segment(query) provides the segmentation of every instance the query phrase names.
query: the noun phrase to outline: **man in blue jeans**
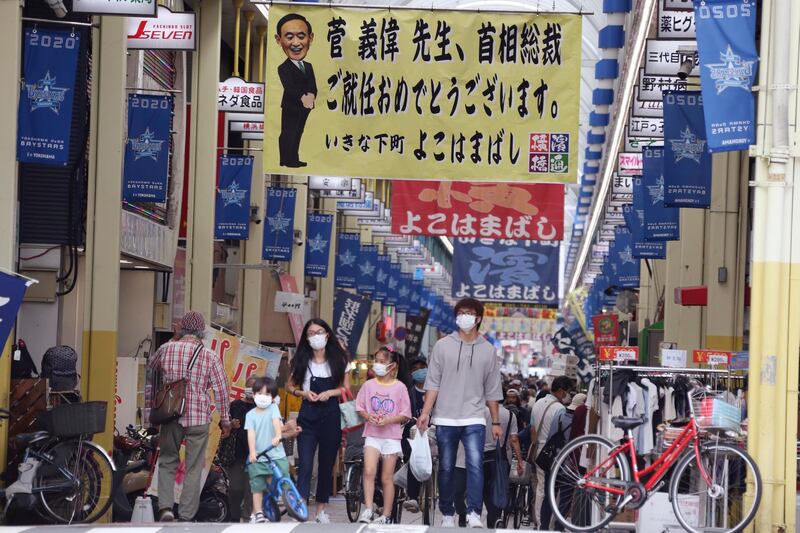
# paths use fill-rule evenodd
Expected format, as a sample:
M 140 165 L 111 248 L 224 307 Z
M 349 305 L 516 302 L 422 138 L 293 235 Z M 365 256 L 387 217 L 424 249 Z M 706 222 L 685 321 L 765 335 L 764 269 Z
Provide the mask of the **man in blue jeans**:
M 437 426 L 436 435 L 439 454 L 439 495 L 440 509 L 443 515 L 442 527 L 455 527 L 455 482 L 454 473 L 459 441 L 464 445 L 467 483 L 467 526 L 475 528 L 484 527 L 480 518 L 483 502 L 483 451 L 486 435 L 485 406 L 489 408 L 492 423 L 491 432 L 495 440 L 503 438 L 503 430 L 499 421 L 498 402 L 503 399 L 499 362 L 494 347 L 478 332 L 484 312 L 483 303 L 471 298 L 464 298 L 453 308 L 459 330 L 438 341 L 431 354 L 425 386 L 425 402 L 418 420 L 419 431 L 425 431 L 431 423 Z

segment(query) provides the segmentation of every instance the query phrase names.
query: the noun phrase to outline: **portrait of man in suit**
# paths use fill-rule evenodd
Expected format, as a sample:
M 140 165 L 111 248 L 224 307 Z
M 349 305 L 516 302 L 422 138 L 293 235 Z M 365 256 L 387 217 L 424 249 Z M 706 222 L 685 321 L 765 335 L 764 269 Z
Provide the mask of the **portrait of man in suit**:
M 314 38 L 311 25 L 306 18 L 299 14 L 291 13 L 282 17 L 277 23 L 275 39 L 288 58 L 277 69 L 284 90 L 281 105 L 281 130 L 279 138 L 280 165 L 291 168 L 305 167 L 307 163 L 300 160 L 299 153 L 300 143 L 308 116 L 315 105 L 317 90 L 313 67 L 305 59 Z

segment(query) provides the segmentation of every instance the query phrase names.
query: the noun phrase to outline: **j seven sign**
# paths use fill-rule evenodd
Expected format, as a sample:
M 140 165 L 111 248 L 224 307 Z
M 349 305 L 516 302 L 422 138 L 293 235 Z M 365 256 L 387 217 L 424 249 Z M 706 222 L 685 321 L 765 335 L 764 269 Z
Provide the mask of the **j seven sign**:
M 194 50 L 196 34 L 195 13 L 173 12 L 162 6 L 158 7 L 157 17 L 153 18 L 129 17 L 127 21 L 127 49 L 155 49 Z

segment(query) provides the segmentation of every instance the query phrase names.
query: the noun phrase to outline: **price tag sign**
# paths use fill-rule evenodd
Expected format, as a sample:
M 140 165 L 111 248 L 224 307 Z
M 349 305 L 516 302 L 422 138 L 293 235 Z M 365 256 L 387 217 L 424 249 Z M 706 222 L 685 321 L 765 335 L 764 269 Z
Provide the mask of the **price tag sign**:
M 661 352 L 661 360 L 662 366 L 667 367 L 676 368 L 685 367 L 687 362 L 687 350 L 667 349 L 663 349 Z
M 302 312 L 304 301 L 304 295 L 296 293 L 281 291 L 277 291 L 275 297 L 274 312 L 297 313 Z
M 609 346 L 607 347 L 601 347 L 600 356 L 600 361 L 614 361 L 618 362 L 629 361 L 637 361 L 639 357 L 639 348 L 636 346 Z
M 711 365 L 728 365 L 730 361 L 731 356 L 730 352 L 714 350 L 693 350 L 693 361 L 696 363 L 705 363 Z

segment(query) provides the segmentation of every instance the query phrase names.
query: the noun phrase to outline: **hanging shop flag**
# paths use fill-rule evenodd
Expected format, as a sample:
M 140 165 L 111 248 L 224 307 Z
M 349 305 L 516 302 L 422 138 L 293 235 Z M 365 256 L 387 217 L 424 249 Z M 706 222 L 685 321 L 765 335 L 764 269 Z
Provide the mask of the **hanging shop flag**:
M 334 304 L 333 317 L 333 330 L 335 335 L 343 344 L 346 350 L 351 354 L 355 354 L 365 325 L 369 316 L 371 301 L 365 297 L 342 290 L 337 290 Z
M 405 340 L 405 355 L 406 361 L 411 361 L 421 356 L 421 350 L 422 342 L 431 311 L 427 307 L 423 307 L 415 314 L 409 314 L 406 318 L 406 324 L 407 336 Z
M 381 303 L 385 303 L 387 296 L 387 292 L 388 288 L 387 284 L 390 270 L 390 257 L 383 254 L 378 254 L 377 258 L 375 278 L 375 291 L 372 296 L 374 300 L 380 301 Z
M 642 184 L 647 193 L 644 197 L 644 236 L 646 240 L 657 241 L 680 240 L 679 221 L 680 208 L 668 208 L 664 206 L 664 179 L 663 170 L 664 148 L 649 148 L 644 150 Z
M 479 12 L 373 7 L 348 8 L 295 3 L 272 5 L 269 20 L 280 21 L 290 17 L 278 30 L 279 38 L 268 46 L 266 89 L 265 165 L 267 173 L 286 174 L 384 177 L 437 180 L 523 181 L 575 182 L 578 164 L 578 120 L 580 100 L 581 16 L 576 14 Z M 296 35 L 301 44 L 291 44 L 288 35 Z
M 666 242 L 662 241 L 647 241 L 644 237 L 644 203 L 648 194 L 644 187 L 640 178 L 636 178 L 634 184 L 633 199 L 633 203 L 624 206 L 624 210 L 626 225 L 631 234 L 633 253 L 633 257 L 637 259 L 662 259 L 666 257 Z
M 133 94 L 128 97 L 128 125 L 125 152 L 123 182 L 123 200 L 130 202 L 165 202 L 167 197 L 167 185 L 169 172 L 171 143 L 171 131 L 174 100 L 172 96 Z
M 506 241 L 483 239 L 465 239 L 461 238 L 454 241 L 452 292 L 455 298 L 473 297 L 481 300 L 501 302 L 515 302 L 533 304 L 558 304 L 559 242 Z
M 16 275 L 4 272 L 0 272 L 0 346 L 5 346 L 9 335 L 14 325 L 27 288 L 32 282 Z
M 711 188 L 712 159 L 706 143 L 706 131 L 703 112 L 703 95 L 698 91 L 664 92 L 665 145 L 664 150 L 664 204 L 669 207 L 706 208 L 710 206 Z
M 329 214 L 323 214 L 309 213 L 307 220 L 307 231 L 308 239 L 305 251 L 305 275 L 312 277 L 327 277 L 329 260 L 329 254 L 333 221 L 333 216 Z
M 335 286 L 342 288 L 356 288 L 356 281 L 359 274 L 358 263 L 360 252 L 360 235 L 357 233 L 343 233 L 338 233 L 335 269 Z
M 612 265 L 616 265 L 616 285 L 620 288 L 638 288 L 640 283 L 640 263 L 639 259 L 635 258 L 633 251 L 633 241 L 631 232 L 624 225 L 620 225 L 615 228 L 615 240 L 611 250 L 612 258 Z
M 393 182 L 392 195 L 392 232 L 403 235 L 423 235 L 461 237 L 477 237 L 520 240 L 562 240 L 563 234 L 564 188 L 559 184 L 512 184 L 508 183 L 484 184 L 458 182 L 404 181 Z
M 397 291 L 397 311 L 401 313 L 408 313 L 412 311 L 411 306 L 411 296 L 413 279 L 413 275 L 410 273 L 400 273 L 400 282 Z
M 410 303 L 410 313 L 415 314 L 419 312 L 419 310 L 422 306 L 421 300 L 422 298 L 422 288 L 423 286 L 422 281 L 416 279 L 416 276 L 411 284 Z
M 700 71 L 704 101 L 705 125 L 710 152 L 744 150 L 755 143 L 755 109 L 752 88 L 758 66 L 759 57 L 755 42 L 756 0 L 694 0 L 694 7 L 697 26 L 697 44 L 701 67 Z
M 270 187 L 267 192 L 266 222 L 263 235 L 262 259 L 286 261 L 291 260 L 294 243 L 294 221 L 296 196 L 297 190 L 293 188 Z
M 250 202 L 250 193 L 252 177 L 253 161 L 253 156 L 229 155 L 221 155 L 219 159 L 219 179 L 216 194 L 215 219 L 215 239 L 235 239 L 246 240 L 249 236 Z
M 70 139 L 78 55 L 81 47 L 81 33 L 73 31 L 26 27 L 24 32 L 23 73 L 18 109 L 18 149 L 17 158 L 19 162 L 59 166 L 67 165 L 69 159 Z
M 399 298 L 398 292 L 401 284 L 401 267 L 399 263 L 390 262 L 389 267 L 389 271 L 386 283 L 387 295 L 384 302 L 387 305 L 397 306 Z
M 358 272 L 356 283 L 356 287 L 359 293 L 369 296 L 373 295 L 376 289 L 376 285 L 378 258 L 378 247 L 374 245 L 361 245 L 360 248 L 359 258 L 357 262 Z

